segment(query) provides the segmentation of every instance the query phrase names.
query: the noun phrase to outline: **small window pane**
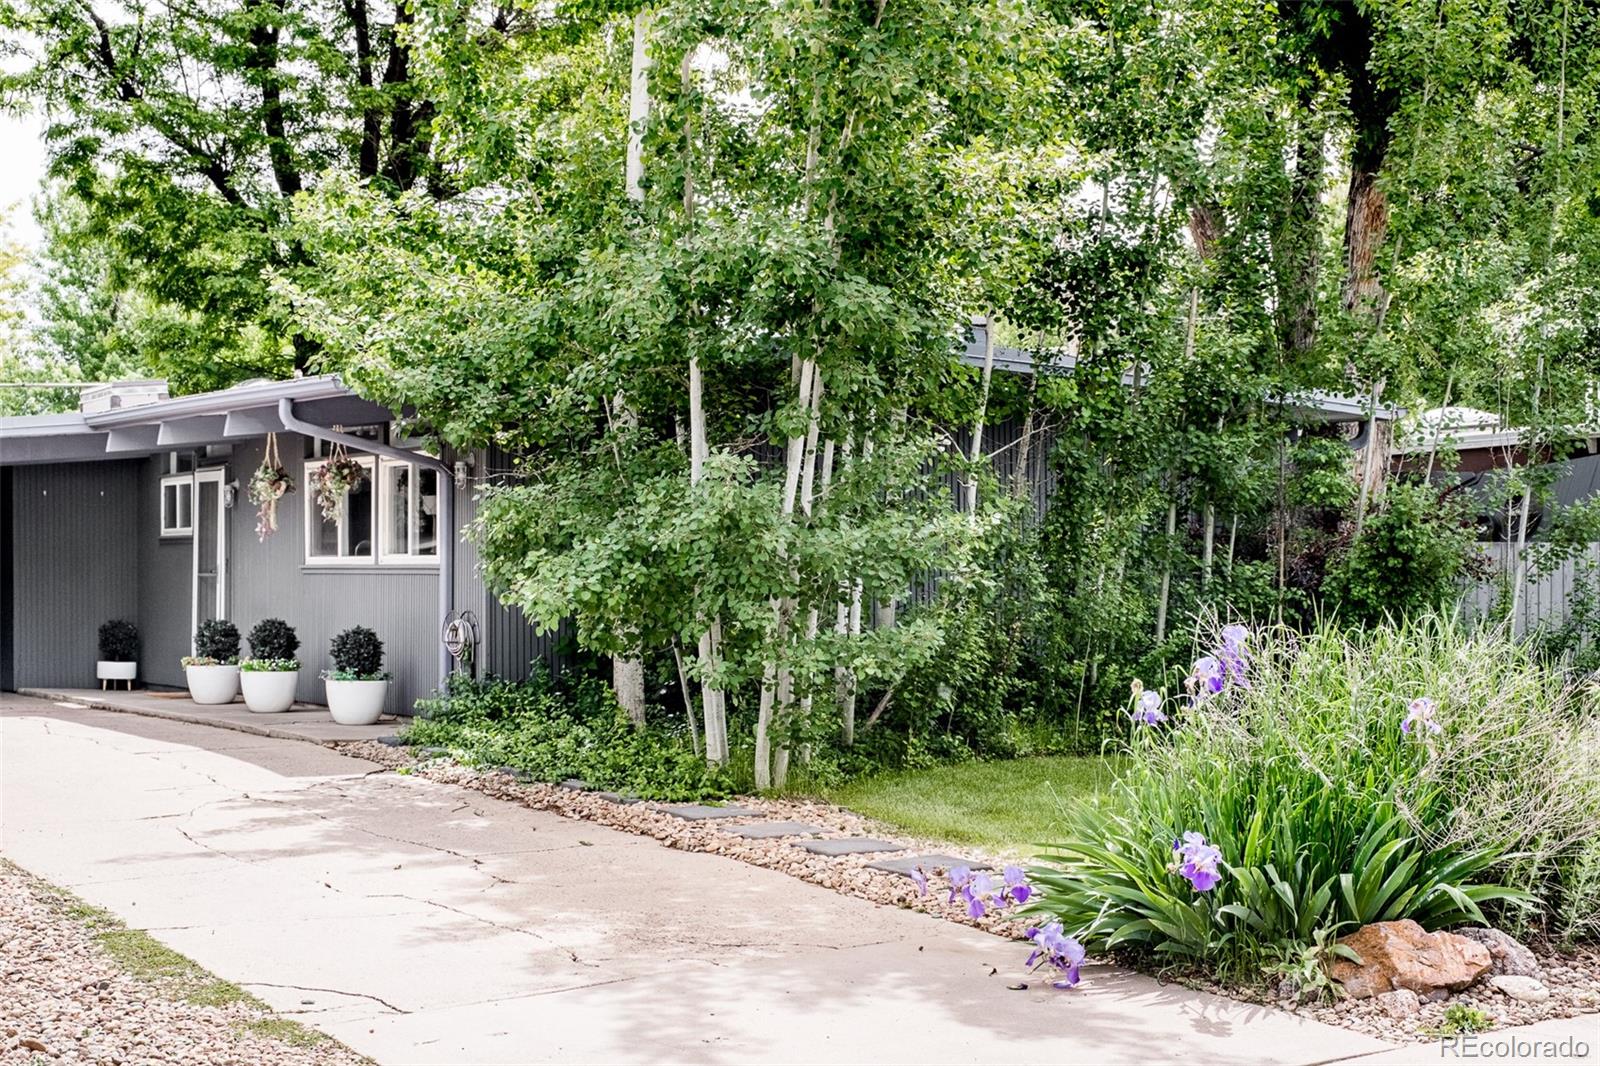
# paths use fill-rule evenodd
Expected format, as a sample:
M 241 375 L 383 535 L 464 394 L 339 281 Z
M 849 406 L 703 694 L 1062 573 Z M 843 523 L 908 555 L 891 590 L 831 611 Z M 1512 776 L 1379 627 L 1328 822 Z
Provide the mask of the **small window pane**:
M 417 473 L 419 496 L 416 510 L 417 528 L 415 537 L 416 551 L 419 555 L 432 556 L 438 553 L 437 530 L 437 516 L 439 499 L 438 472 L 430 469 L 419 469 Z
M 373 479 L 370 475 L 364 478 L 346 493 L 345 508 L 346 536 L 346 555 L 358 557 L 371 557 L 373 553 Z
M 386 499 L 384 503 L 386 514 L 386 534 L 385 555 L 407 555 L 411 552 L 410 529 L 410 483 L 411 467 L 404 464 L 387 464 L 385 468 L 386 488 Z
M 177 486 L 173 484 L 162 485 L 162 530 L 171 530 L 177 526 Z
M 192 525 L 192 484 L 176 484 L 177 494 L 178 528 L 189 529 Z

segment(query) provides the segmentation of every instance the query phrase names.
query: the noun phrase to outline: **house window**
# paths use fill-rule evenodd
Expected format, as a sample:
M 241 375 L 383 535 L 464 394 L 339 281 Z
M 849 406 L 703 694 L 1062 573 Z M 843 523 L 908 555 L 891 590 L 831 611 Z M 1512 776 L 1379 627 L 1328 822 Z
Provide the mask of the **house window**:
M 311 564 L 341 564 L 438 565 L 439 473 L 418 464 L 363 455 L 350 456 L 366 469 L 368 476 L 346 492 L 341 515 L 336 519 L 324 518 L 314 492 L 312 477 L 322 462 L 307 462 L 304 468 L 306 488 L 306 563 Z
M 380 465 L 379 494 L 381 561 L 387 563 L 436 563 L 438 555 L 438 530 L 439 477 L 436 471 L 416 464 L 384 459 Z
M 322 463 L 308 461 L 304 467 L 305 505 L 306 525 L 305 529 L 306 561 L 310 563 L 370 563 L 374 561 L 375 497 L 373 482 L 374 459 L 366 456 L 351 456 L 367 471 L 367 476 L 345 492 L 339 515 L 332 519 L 324 517 L 314 489 L 313 476 Z
M 191 537 L 193 530 L 193 474 L 177 474 L 161 477 L 160 501 L 161 537 Z

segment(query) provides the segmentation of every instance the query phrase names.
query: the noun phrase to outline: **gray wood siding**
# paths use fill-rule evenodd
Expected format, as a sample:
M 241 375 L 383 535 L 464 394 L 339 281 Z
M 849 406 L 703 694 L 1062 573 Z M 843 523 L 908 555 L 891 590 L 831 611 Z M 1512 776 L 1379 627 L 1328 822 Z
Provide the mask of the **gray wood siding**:
M 14 669 L 12 681 L 18 687 L 41 685 L 88 687 L 95 685 L 98 626 L 117 617 L 137 622 L 140 587 L 135 525 L 140 513 L 138 461 L 54 466 L 21 466 L 13 469 L 12 529 L 7 537 L 12 569 L 13 614 L 3 622 L 11 628 Z M 148 660 L 148 647 L 140 655 Z
M 305 565 L 304 509 L 317 506 L 304 485 L 304 438 L 280 433 L 278 450 L 295 483 L 295 491 L 279 501 L 277 533 L 262 542 L 255 533 L 256 508 L 245 495 L 245 486 L 264 455 L 265 439 L 236 444 L 227 464 L 229 478 L 240 485 L 228 517 L 230 552 L 228 564 L 229 615 L 243 633 L 263 617 L 280 617 L 296 629 L 301 641 L 299 656 L 302 666 L 296 698 L 321 704 L 325 691 L 318 673 L 332 666 L 327 650 L 334 635 L 353 624 L 373 628 L 385 644 L 385 668 L 394 674 L 387 708 L 392 713 L 410 714 L 415 700 L 435 690 L 438 671 L 438 568 L 372 565 Z M 146 489 L 149 499 L 157 499 L 153 484 Z M 183 615 L 185 630 L 189 616 L 186 608 Z

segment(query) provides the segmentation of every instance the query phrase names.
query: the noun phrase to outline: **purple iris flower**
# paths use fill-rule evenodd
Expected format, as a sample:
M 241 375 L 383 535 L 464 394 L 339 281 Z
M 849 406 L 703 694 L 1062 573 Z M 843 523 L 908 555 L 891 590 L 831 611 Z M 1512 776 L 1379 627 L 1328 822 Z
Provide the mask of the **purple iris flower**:
M 919 865 L 913 868 L 910 873 L 910 877 L 917 888 L 919 897 L 927 895 L 929 890 L 928 877 Z
M 1436 705 L 1432 699 L 1427 697 L 1418 697 L 1408 703 L 1408 711 L 1401 725 L 1401 732 L 1406 735 L 1411 735 L 1419 724 L 1432 735 L 1440 735 L 1443 730 L 1442 725 L 1435 720 Z
M 957 896 L 965 893 L 972 879 L 972 872 L 970 868 L 964 865 L 950 868 L 948 876 L 950 881 L 951 890 L 947 901 L 952 904 L 956 901 Z
M 1244 654 L 1246 644 L 1249 638 L 1249 631 L 1246 626 L 1239 624 L 1232 624 L 1223 628 L 1221 632 L 1224 647 L 1241 655 Z
M 1196 892 L 1207 892 L 1221 882 L 1221 875 L 1217 865 L 1223 860 L 1220 849 L 1208 843 L 1202 834 L 1193 831 L 1184 833 L 1180 839 L 1175 840 L 1173 850 L 1178 859 L 1170 868 L 1188 880 Z
M 1134 723 L 1149 726 L 1153 726 L 1167 720 L 1167 716 L 1160 710 L 1163 702 L 1161 695 L 1157 692 L 1152 690 L 1142 691 L 1139 696 L 1131 716 Z
M 1076 939 L 1065 934 L 1061 923 L 1057 921 L 1027 930 L 1026 937 L 1034 942 L 1035 947 L 1025 965 L 1032 969 L 1047 965 L 1055 967 L 1062 974 L 1061 978 L 1053 982 L 1055 988 L 1068 988 L 1076 985 L 1080 979 L 1079 970 L 1086 957 L 1086 951 Z
M 1222 691 L 1226 680 L 1226 670 L 1221 661 L 1216 656 L 1204 656 L 1194 663 L 1189 681 L 1191 689 L 1197 691 L 1198 698 L 1205 699 Z
M 1032 895 L 1032 887 L 1026 883 L 1026 875 L 1022 868 L 1016 865 L 1009 865 L 1004 868 L 1002 875 L 1006 888 L 1001 897 L 1009 895 L 1011 901 L 1019 905 L 1026 902 Z

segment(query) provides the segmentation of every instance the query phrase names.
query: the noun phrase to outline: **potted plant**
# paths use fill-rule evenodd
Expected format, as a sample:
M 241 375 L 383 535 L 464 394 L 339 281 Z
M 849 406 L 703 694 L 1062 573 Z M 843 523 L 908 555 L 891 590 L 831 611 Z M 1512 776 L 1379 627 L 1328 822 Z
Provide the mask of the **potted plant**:
M 376 723 L 383 712 L 390 675 L 382 670 L 383 645 L 376 633 L 366 627 L 355 626 L 337 635 L 332 641 L 331 648 L 334 670 L 324 672 L 329 710 L 335 722 L 345 725 L 368 725 Z
M 250 711 L 260 713 L 276 713 L 288 710 L 294 701 L 300 664 L 294 657 L 300 643 L 295 630 L 281 619 L 268 618 L 255 623 L 247 637 L 252 655 L 240 661 L 240 682 L 245 702 Z
M 102 624 L 98 632 L 99 659 L 96 665 L 96 676 L 104 690 L 107 681 L 126 681 L 130 690 L 137 675 L 137 662 L 139 646 L 139 634 L 135 625 L 125 620 L 111 620 Z
M 182 659 L 191 698 L 195 703 L 210 705 L 230 703 L 239 691 L 239 669 L 237 662 L 240 645 L 240 636 L 236 626 L 227 620 L 213 619 L 201 623 L 196 632 L 194 642 L 195 654 Z

